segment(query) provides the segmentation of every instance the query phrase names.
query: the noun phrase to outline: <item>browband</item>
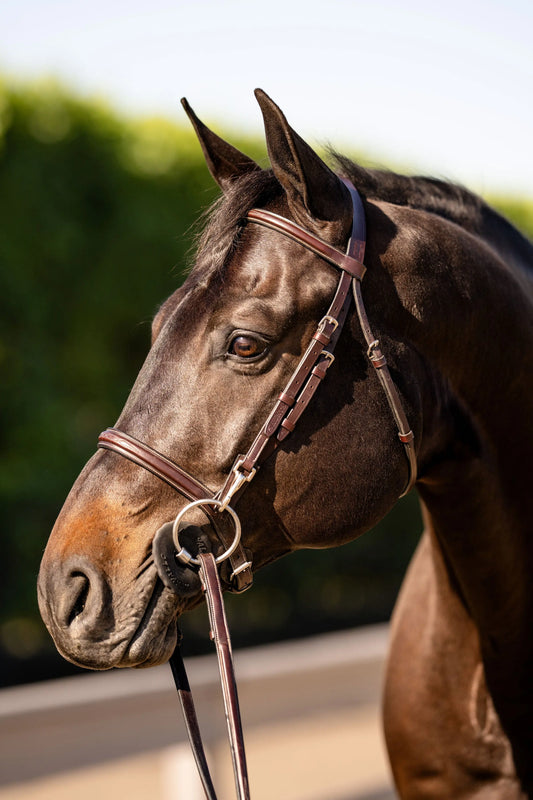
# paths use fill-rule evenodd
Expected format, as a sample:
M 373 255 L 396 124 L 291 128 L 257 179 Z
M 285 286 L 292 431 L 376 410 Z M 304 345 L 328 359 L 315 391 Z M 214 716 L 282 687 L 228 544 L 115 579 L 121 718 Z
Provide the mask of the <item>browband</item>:
M 248 221 L 255 222 L 285 235 L 323 258 L 333 265 L 346 272 L 357 280 L 361 280 L 366 272 L 366 268 L 362 262 L 365 244 L 364 240 L 351 239 L 354 243 L 352 252 L 357 253 L 357 257 L 351 253 L 343 253 L 316 236 L 310 233 L 296 223 L 270 211 L 262 209 L 252 209 L 247 216 Z

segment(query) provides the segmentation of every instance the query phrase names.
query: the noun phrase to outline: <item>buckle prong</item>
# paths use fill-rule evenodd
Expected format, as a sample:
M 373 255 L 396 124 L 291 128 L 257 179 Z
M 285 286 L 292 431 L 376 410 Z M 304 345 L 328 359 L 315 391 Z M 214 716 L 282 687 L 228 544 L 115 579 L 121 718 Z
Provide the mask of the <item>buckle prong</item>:
M 367 354 L 368 358 L 372 358 L 373 353 L 375 349 L 379 347 L 380 344 L 379 339 L 375 339 L 368 345 Z
M 333 329 L 332 334 L 337 328 L 340 322 L 336 318 L 330 315 L 325 315 L 320 321 L 318 326 L 318 330 L 321 334 L 328 323 L 333 325 Z

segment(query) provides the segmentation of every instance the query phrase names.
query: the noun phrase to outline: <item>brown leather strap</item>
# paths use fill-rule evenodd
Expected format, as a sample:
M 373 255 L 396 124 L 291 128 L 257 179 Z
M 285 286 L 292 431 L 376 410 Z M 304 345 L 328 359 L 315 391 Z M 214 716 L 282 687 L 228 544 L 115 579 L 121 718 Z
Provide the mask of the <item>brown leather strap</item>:
M 355 241 L 348 252 L 344 253 L 303 228 L 296 223 L 272 212 L 262 209 L 254 208 L 248 214 L 246 219 L 272 229 L 283 234 L 319 255 L 333 265 L 348 273 L 357 280 L 361 280 L 365 274 L 366 268 L 356 256 Z
M 350 304 L 351 275 L 343 271 L 334 298 L 326 314 L 319 324 L 307 349 L 279 397 L 270 414 L 246 454 L 238 458 L 240 472 L 248 477 L 270 456 L 279 445 L 294 429 L 296 423 L 309 403 L 334 359 L 333 350 L 341 332 Z M 224 498 L 231 492 L 235 473 L 232 471 L 217 497 Z M 232 494 L 234 503 L 246 485 L 242 483 L 239 489 Z
M 207 800 L 217 800 L 216 794 L 210 773 L 206 757 L 193 698 L 179 644 L 175 650 L 169 662 L 180 702 L 190 745 Z
M 326 314 L 320 322 L 307 349 L 278 399 L 269 416 L 246 454 L 239 456 L 224 485 L 216 496 L 224 501 L 235 503 L 249 481 L 255 474 L 258 467 L 276 450 L 279 445 L 294 429 L 297 422 L 308 405 L 334 359 L 333 351 L 342 330 L 351 302 L 351 281 L 360 282 L 366 270 L 362 262 L 364 257 L 366 232 L 364 213 L 360 197 L 350 181 L 343 179 L 351 197 L 353 210 L 351 234 L 346 253 L 343 253 L 292 221 L 264 209 L 252 209 L 247 216 L 247 220 L 264 226 L 281 233 L 321 256 L 341 270 L 341 274 L 334 298 Z
M 98 447 L 100 448 L 112 450 L 149 471 L 178 491 L 191 501 L 213 497 L 213 492 L 178 466 L 165 456 L 144 443 L 125 433 L 109 427 L 98 436 Z
M 200 575 L 206 599 L 211 627 L 211 636 L 215 644 L 217 655 L 233 766 L 237 796 L 241 800 L 249 800 L 250 795 L 242 726 L 232 654 L 231 643 L 223 601 L 222 590 L 214 557 L 209 553 L 202 553 L 198 555 L 201 562 Z
M 203 552 L 199 555 L 200 563 L 200 576 L 208 610 L 212 637 L 216 650 L 235 781 L 238 800 L 249 800 L 250 795 L 243 733 L 234 668 L 230 636 L 226 618 L 221 585 L 215 560 L 212 554 Z M 172 672 L 178 693 L 190 744 L 207 800 L 217 800 L 203 745 L 193 698 L 180 649 L 178 645 L 170 660 Z
M 366 270 L 362 262 L 364 258 L 366 234 L 364 213 L 359 195 L 349 180 L 342 179 L 350 193 L 353 207 L 352 232 L 346 255 L 290 220 L 262 209 L 252 209 L 247 216 L 248 220 L 270 228 L 279 232 L 318 254 L 343 271 L 334 300 L 327 316 L 338 321 L 334 334 L 330 331 L 315 333 L 314 339 L 289 382 L 272 413 L 246 455 L 239 458 L 240 467 L 245 475 L 255 474 L 255 470 L 293 430 L 298 420 L 310 401 L 333 359 L 332 352 L 341 330 L 350 303 L 346 298 L 351 282 L 360 325 L 368 347 L 368 356 L 376 371 L 398 429 L 398 434 L 406 453 L 408 464 L 408 479 L 401 497 L 408 493 L 416 481 L 417 467 L 413 433 L 408 423 L 398 392 L 388 369 L 386 359 L 379 349 L 379 343 L 372 334 L 361 293 L 361 282 Z M 321 364 L 315 362 L 309 367 L 311 360 L 317 351 L 316 340 L 328 344 L 327 338 L 329 333 L 333 343 L 321 352 Z M 341 319 L 335 305 L 338 296 L 346 306 Z M 231 475 L 219 496 L 224 496 L 231 484 Z M 307 377 L 307 384 L 302 391 L 302 383 Z
M 294 429 L 296 424 L 307 407 L 334 360 L 333 352 L 343 327 L 350 305 L 350 299 L 349 286 L 351 282 L 350 275 L 343 272 L 340 279 L 334 300 L 328 312 L 333 317 L 337 319 L 337 326 L 332 333 L 328 344 L 324 347 L 309 374 L 307 380 L 296 401 L 282 422 L 276 436 L 278 441 L 283 441 Z
M 405 496 L 415 483 L 417 474 L 417 465 L 414 447 L 414 435 L 409 425 L 396 387 L 390 375 L 386 360 L 379 346 L 379 340 L 375 338 L 371 330 L 362 297 L 360 283 L 354 280 L 352 284 L 355 303 L 362 331 L 368 348 L 367 354 L 376 371 L 398 430 L 398 436 L 404 447 L 407 458 L 409 471 L 408 478 L 405 488 L 400 496 Z

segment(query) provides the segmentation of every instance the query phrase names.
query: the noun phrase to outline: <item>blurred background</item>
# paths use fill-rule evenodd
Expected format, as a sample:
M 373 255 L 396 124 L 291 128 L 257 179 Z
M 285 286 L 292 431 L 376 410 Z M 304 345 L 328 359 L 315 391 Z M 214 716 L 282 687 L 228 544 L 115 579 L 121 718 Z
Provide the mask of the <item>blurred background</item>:
M 117 417 L 147 351 L 151 318 L 159 303 L 178 286 L 192 260 L 192 224 L 217 194 L 178 101 L 185 94 L 201 117 L 240 148 L 266 164 L 259 112 L 251 92 L 260 85 L 281 105 L 293 126 L 318 149 L 329 143 L 366 164 L 443 177 L 466 184 L 508 215 L 527 235 L 533 235 L 533 66 L 531 48 L 533 6 L 524 0 L 440 3 L 384 0 L 272 1 L 267 5 L 236 0 L 79 2 L 60 0 L 20 0 L 0 7 L 0 503 L 2 547 L 0 562 L 0 682 L 4 686 L 64 675 L 76 670 L 57 655 L 38 615 L 35 584 L 42 549 L 66 494 L 95 445 L 97 434 Z M 333 551 L 300 553 L 261 572 L 251 593 L 228 600 L 235 645 L 257 644 L 387 620 L 421 527 L 414 493 L 374 530 L 353 544 Z M 206 645 L 204 617 L 194 614 L 186 625 L 188 654 L 200 653 Z

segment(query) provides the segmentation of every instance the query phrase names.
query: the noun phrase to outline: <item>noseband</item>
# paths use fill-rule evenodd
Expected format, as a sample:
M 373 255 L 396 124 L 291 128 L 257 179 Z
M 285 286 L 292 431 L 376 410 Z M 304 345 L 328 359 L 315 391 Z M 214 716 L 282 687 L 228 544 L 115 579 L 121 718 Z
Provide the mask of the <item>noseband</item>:
M 208 602 L 212 631 L 217 647 L 239 799 L 248 797 L 246 769 L 234 679 L 231 667 L 231 651 L 218 580 L 217 565 L 220 564 L 222 578 L 231 591 L 242 592 L 252 584 L 252 562 L 240 542 L 240 522 L 230 503 L 235 504 L 262 464 L 292 432 L 334 360 L 333 352 L 345 322 L 353 295 L 360 325 L 367 345 L 367 355 L 378 376 L 396 425 L 408 461 L 408 479 L 401 497 L 410 491 L 416 479 L 417 470 L 413 433 L 409 426 L 398 392 L 390 374 L 378 340 L 371 331 L 361 293 L 361 282 L 367 269 L 363 264 L 366 240 L 366 226 L 362 200 L 350 181 L 343 179 L 351 197 L 353 209 L 352 230 L 346 253 L 335 248 L 290 220 L 264 209 L 251 209 L 246 218 L 247 222 L 267 227 L 289 238 L 321 257 L 340 270 L 341 274 L 331 305 L 319 324 L 304 354 L 247 453 L 238 456 L 222 487 L 215 493 L 165 456 L 133 437 L 116 429 L 109 428 L 99 436 L 98 447 L 113 451 L 146 469 L 174 488 L 188 500 L 189 504 L 181 510 L 173 525 L 173 539 L 176 550 L 175 557 L 184 565 L 198 566 Z M 195 558 L 179 543 L 179 523 L 188 510 L 198 506 L 206 513 L 225 550 L 216 557 L 201 553 Z M 187 726 L 207 798 L 215 797 L 205 761 L 198 730 L 187 680 L 181 661 L 170 661 L 184 708 Z

